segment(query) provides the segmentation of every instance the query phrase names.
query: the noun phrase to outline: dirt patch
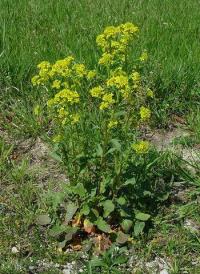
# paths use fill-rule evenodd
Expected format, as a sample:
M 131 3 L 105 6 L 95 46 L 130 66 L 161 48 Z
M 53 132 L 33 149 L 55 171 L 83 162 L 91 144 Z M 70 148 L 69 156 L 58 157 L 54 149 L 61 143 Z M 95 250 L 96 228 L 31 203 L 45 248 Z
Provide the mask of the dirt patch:
M 27 159 L 29 162 L 28 172 L 36 177 L 38 182 L 43 185 L 43 186 L 49 182 L 55 183 L 63 182 L 67 182 L 68 180 L 66 175 L 60 164 L 55 160 L 51 157 L 50 152 L 51 154 L 51 149 L 48 144 L 44 142 L 39 136 L 36 140 L 31 139 L 31 138 L 19 143 L 14 151 L 14 156 L 12 156 L 17 158 L 17 161 L 21 161 L 23 159 Z
M 178 139 L 186 137 L 190 137 L 191 132 L 184 128 L 178 127 L 169 131 L 163 130 L 156 130 L 153 132 L 148 134 L 147 137 L 155 148 L 159 151 L 162 151 L 169 150 L 177 154 L 183 158 L 184 160 L 192 163 L 196 162 L 200 162 L 200 158 L 199 154 L 200 152 L 200 148 L 199 146 L 191 147 L 185 147 L 177 142 Z

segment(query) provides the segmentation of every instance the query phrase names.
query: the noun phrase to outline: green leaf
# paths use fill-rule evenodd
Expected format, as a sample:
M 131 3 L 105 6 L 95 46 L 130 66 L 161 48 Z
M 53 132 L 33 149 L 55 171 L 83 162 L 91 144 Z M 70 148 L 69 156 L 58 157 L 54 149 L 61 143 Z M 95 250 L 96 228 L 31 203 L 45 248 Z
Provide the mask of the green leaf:
M 137 221 L 136 222 L 134 226 L 134 232 L 135 236 L 137 236 L 142 233 L 145 226 L 145 222 L 141 222 Z
M 80 212 L 81 215 L 85 215 L 86 216 L 90 213 L 90 209 L 88 205 L 89 204 L 84 204 Z
M 133 222 L 131 220 L 127 219 L 123 220 L 123 222 L 121 224 L 121 226 L 125 233 L 128 233 L 131 228 L 133 224 Z
M 91 262 L 89 262 L 92 267 L 100 267 L 107 266 L 107 264 L 101 259 L 103 258 L 94 257 L 89 261 Z
M 148 197 L 152 197 L 152 193 L 149 191 L 144 191 L 143 194 L 146 198 L 147 195 Z
M 126 234 L 121 231 L 120 230 L 117 234 L 117 237 L 116 242 L 120 244 L 123 244 L 127 242 L 129 237 L 130 236 Z
M 114 148 L 118 151 L 121 152 L 121 145 L 118 139 L 111 139 L 111 143 L 113 147 Z
M 124 209 L 120 209 L 119 212 L 121 217 L 130 217 L 130 216 Z
M 66 235 L 65 233 L 65 241 L 67 242 L 72 240 L 74 234 L 78 231 L 78 227 L 76 227 L 66 226 L 65 231 Z
M 62 248 L 61 249 L 65 247 L 67 240 L 63 240 L 62 242 L 58 242 L 58 248 Z
M 51 157 L 55 160 L 59 162 L 62 162 L 62 157 L 61 159 L 60 155 L 57 154 L 56 151 L 52 151 L 54 152 L 50 152 L 49 156 L 50 154 L 50 158 Z
M 97 225 L 98 229 L 99 229 L 104 232 L 107 233 L 109 233 L 111 230 L 110 226 L 107 224 L 105 220 L 104 221 L 102 217 L 99 217 L 95 223 Z
M 126 263 L 128 260 L 129 259 L 128 256 L 120 255 L 116 258 L 114 258 L 113 263 L 113 265 L 120 265 Z
M 115 150 L 116 152 L 116 148 L 111 148 L 107 151 L 106 155 L 108 154 L 112 154 Z
M 122 196 L 121 196 L 116 200 L 119 205 L 125 205 L 126 203 L 126 199 Z
M 135 217 L 137 220 L 146 221 L 151 217 L 151 215 L 144 213 L 141 212 L 137 213 Z
M 92 212 L 97 219 L 99 216 L 99 212 L 95 209 L 91 209 Z
M 78 208 L 77 205 L 71 202 L 69 204 L 68 202 L 66 209 L 67 211 L 65 216 L 65 220 L 67 224 L 70 222 L 76 212 Z
M 158 197 L 157 198 L 158 201 L 166 201 L 169 197 L 170 193 L 168 192 Z
M 111 200 L 107 200 L 101 203 L 101 205 L 102 205 L 104 209 L 104 213 L 103 216 L 104 218 L 108 217 L 110 213 L 114 211 L 115 207 L 115 206 Z
M 66 229 L 66 226 L 62 225 L 56 225 L 54 226 L 50 229 L 49 234 L 51 237 L 57 237 L 61 235 Z
M 115 118 L 119 118 L 118 117 L 126 115 L 126 111 L 118 111 L 120 112 L 116 112 L 114 115 Z
M 131 178 L 125 181 L 125 183 L 121 186 L 123 187 L 124 186 L 131 185 L 135 185 L 136 181 L 134 176 L 133 178 Z
M 51 223 L 51 218 L 46 214 L 42 214 L 38 216 L 36 220 L 36 223 L 39 225 L 43 226 L 47 225 Z
M 78 195 L 83 198 L 87 195 L 87 192 L 82 183 L 78 183 L 75 187 L 72 187 L 72 191 L 73 193 Z
M 97 147 L 96 151 L 96 155 L 99 157 L 102 157 L 103 155 L 103 150 L 100 144 L 98 144 Z

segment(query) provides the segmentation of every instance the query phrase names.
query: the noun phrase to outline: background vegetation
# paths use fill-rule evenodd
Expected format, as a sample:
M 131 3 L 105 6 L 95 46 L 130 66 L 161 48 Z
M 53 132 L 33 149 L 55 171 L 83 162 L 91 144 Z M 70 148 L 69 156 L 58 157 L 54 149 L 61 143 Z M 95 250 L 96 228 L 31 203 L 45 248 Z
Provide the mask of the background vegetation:
M 199 256 L 200 244 L 199 231 L 199 194 L 200 170 L 198 154 L 200 138 L 200 113 L 199 109 L 200 81 L 200 56 L 199 52 L 200 36 L 200 17 L 199 0 L 62 0 L 0 0 L 0 7 L 0 232 L 0 248 L 1 260 L 0 273 L 62 273 L 61 267 L 57 267 L 56 264 L 64 265 L 78 260 L 78 269 L 84 269 L 85 273 L 117 273 L 116 269 L 122 273 L 152 273 L 147 263 L 154 261 L 158 258 L 164 258 L 169 267 L 169 273 L 199 273 Z M 34 221 L 45 207 L 44 193 L 54 193 L 61 189 L 60 183 L 66 181 L 62 165 L 55 161 L 56 155 L 47 156 L 49 150 L 45 143 L 51 131 L 48 120 L 43 114 L 43 108 L 47 102 L 31 87 L 30 80 L 35 73 L 36 65 L 44 59 L 53 62 L 70 54 L 75 55 L 77 60 L 91 67 L 100 58 L 96 48 L 95 38 L 107 26 L 131 21 L 140 27 L 140 36 L 133 45 L 133 53 L 138 55 L 141 49 L 146 49 L 150 58 L 144 75 L 156 92 L 154 111 L 156 128 L 171 125 L 172 114 L 178 115 L 179 120 L 189 131 L 189 136 L 178 138 L 175 143 L 182 146 L 184 152 L 188 147 L 195 151 L 195 162 L 179 160 L 177 165 L 177 156 L 166 155 L 166 163 L 175 159 L 178 180 L 170 189 L 169 198 L 165 205 L 161 207 L 158 215 L 153 221 L 153 225 L 149 232 L 137 239 L 129 253 L 125 250 L 118 252 L 113 250 L 103 253 L 101 261 L 96 261 L 86 247 L 87 260 L 82 259 L 83 254 L 79 252 L 60 252 L 53 239 L 49 238 L 45 226 L 37 226 Z M 42 107 L 40 115 L 35 115 L 34 109 L 38 104 Z M 133 258 L 133 264 L 128 262 L 129 270 L 125 261 L 121 257 Z M 158 175 L 161 179 L 170 172 L 166 169 Z M 186 171 L 186 165 L 192 172 Z

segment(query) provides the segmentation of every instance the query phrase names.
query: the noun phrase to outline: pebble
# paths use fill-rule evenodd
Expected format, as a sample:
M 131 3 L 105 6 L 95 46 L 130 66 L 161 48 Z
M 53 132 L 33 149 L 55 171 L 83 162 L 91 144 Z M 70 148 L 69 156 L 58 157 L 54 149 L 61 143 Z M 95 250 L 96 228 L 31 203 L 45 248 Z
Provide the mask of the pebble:
M 15 254 L 19 253 L 19 249 L 18 251 L 17 247 L 12 247 L 11 251 L 14 255 Z
M 169 274 L 169 273 L 166 269 L 162 269 L 164 270 L 160 271 L 160 274 Z

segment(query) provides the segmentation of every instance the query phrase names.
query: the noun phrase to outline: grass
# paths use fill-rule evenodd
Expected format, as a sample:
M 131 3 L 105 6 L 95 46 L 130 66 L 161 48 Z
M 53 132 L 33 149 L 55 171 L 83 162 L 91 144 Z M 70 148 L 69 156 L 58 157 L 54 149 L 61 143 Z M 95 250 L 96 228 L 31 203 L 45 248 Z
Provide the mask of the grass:
M 8 93 L 13 98 L 21 99 L 28 98 L 28 102 L 34 102 L 34 98 L 30 98 L 27 94 L 33 93 L 30 84 L 30 79 L 33 75 L 37 64 L 42 60 L 54 61 L 70 54 L 75 55 L 78 60 L 86 63 L 89 67 L 93 67 L 98 57 L 95 47 L 95 38 L 107 25 L 118 24 L 129 21 L 138 25 L 140 29 L 140 36 L 133 46 L 133 55 L 146 48 L 151 59 L 146 72 L 146 77 L 156 91 L 157 100 L 154 106 L 157 124 L 168 125 L 171 113 L 183 114 L 188 111 L 193 102 L 199 99 L 199 73 L 200 67 L 198 59 L 199 30 L 200 13 L 198 7 L 198 0 L 190 1 L 169 0 L 163 1 L 159 0 L 149 1 L 140 0 L 136 1 L 122 0 L 109 1 L 71 0 L 66 1 L 62 0 L 56 1 L 15 1 L 1 0 L 0 5 L 0 93 L 4 100 L 8 100 Z M 26 103 L 25 108 L 31 109 Z
M 38 62 L 44 59 L 52 61 L 72 53 L 76 55 L 79 60 L 83 61 L 92 66 L 97 58 L 95 51 L 95 38 L 105 26 L 130 21 L 138 25 L 141 31 L 141 35 L 133 49 L 139 51 L 142 47 L 148 50 L 151 60 L 151 69 L 153 73 L 153 78 L 158 87 L 169 95 L 177 88 L 181 91 L 188 92 L 188 88 L 194 87 L 198 82 L 200 66 L 198 59 L 198 50 L 200 27 L 199 29 L 200 16 L 198 0 L 190 1 L 169 0 L 163 1 L 159 0 L 147 1 L 140 0 L 136 1 L 123 0 L 107 1 L 75 0 L 63 1 L 65 0 L 53 1 L 12 1 L 2 0 L 0 4 L 0 15 L 1 36 L 0 53 L 1 63 L 0 67 L 2 82 L 8 81 L 19 87 L 22 83 L 26 83 L 30 78 Z M 187 17 L 182 15 L 187 13 Z
M 42 60 L 54 61 L 69 54 L 75 55 L 79 61 L 86 63 L 89 67 L 93 67 L 99 57 L 96 51 L 95 37 L 108 25 L 116 25 L 129 21 L 139 25 L 140 35 L 133 47 L 133 55 L 146 48 L 150 57 L 145 76 L 156 92 L 156 102 L 154 108 L 155 126 L 170 124 L 169 116 L 173 113 L 180 114 L 187 113 L 185 121 L 191 135 L 178 139 L 177 143 L 187 149 L 198 150 L 200 138 L 200 107 L 194 108 L 194 102 L 198 102 L 200 82 L 199 78 L 200 64 L 199 59 L 200 25 L 199 0 L 103 0 L 99 1 L 85 0 L 62 0 L 52 1 L 42 0 L 18 1 L 0 0 L 0 7 L 0 232 L 0 273 L 6 274 L 31 273 L 62 273 L 61 267 L 56 267 L 56 263 L 62 265 L 77 260 L 79 268 L 83 268 L 85 273 L 95 274 L 100 273 L 133 273 L 152 273 L 147 263 L 161 257 L 169 264 L 169 274 L 199 273 L 200 234 L 192 228 L 200 226 L 199 211 L 199 193 L 200 169 L 198 152 L 195 163 L 180 160 L 177 173 L 181 183 L 171 189 L 169 201 L 161 207 L 158 215 L 154 218 L 152 228 L 145 234 L 135 240 L 130 248 L 104 252 L 100 257 L 101 264 L 87 251 L 89 261 L 82 259 L 82 252 L 60 252 L 55 241 L 48 236 L 48 229 L 35 224 L 36 217 L 47 210 L 44 197 L 48 191 L 58 191 L 60 182 L 65 181 L 66 176 L 60 166 L 57 170 L 57 162 L 46 156 L 38 157 L 38 150 L 42 152 L 39 139 L 43 145 L 51 134 L 50 122 L 45 115 L 45 98 L 31 87 L 30 80 L 34 73 L 37 64 Z M 128 258 L 133 257 L 132 269 L 127 269 L 127 264 L 121 260 L 121 256 Z M 39 265 L 42 260 L 53 263 L 49 268 Z M 35 114 L 34 108 L 39 104 L 41 108 L 40 116 Z M 12 252 L 13 247 L 18 249 L 17 253 Z M 188 165 L 193 173 L 187 171 Z M 36 267 L 31 272 L 30 266 Z M 32 150 L 35 146 L 40 148 Z
M 174 185 L 170 195 L 170 199 L 166 205 L 161 207 L 158 215 L 154 220 L 154 225 L 147 234 L 135 239 L 133 246 L 128 249 L 119 249 L 119 253 L 112 249 L 103 253 L 98 259 L 90 254 L 87 260 L 82 259 L 82 252 L 73 251 L 71 252 L 60 252 L 55 241 L 48 236 L 48 229 L 35 224 L 36 217 L 45 210 L 45 204 L 44 195 L 50 191 L 55 192 L 55 187 L 58 188 L 58 180 L 49 184 L 49 180 L 53 175 L 51 166 L 49 170 L 49 178 L 45 179 L 46 170 L 44 165 L 48 160 L 44 158 L 44 162 L 39 162 L 41 170 L 42 177 L 38 176 L 38 168 L 31 169 L 31 159 L 20 148 L 18 157 L 14 156 L 17 147 L 9 144 L 1 139 L 0 151 L 1 173 L 0 227 L 1 233 L 1 245 L 0 249 L 1 257 L 1 262 L 0 273 L 27 273 L 30 266 L 37 271 L 32 273 L 62 273 L 61 269 L 55 266 L 57 264 L 64 265 L 73 261 L 78 262 L 79 268 L 82 268 L 85 272 L 94 274 L 99 273 L 128 273 L 155 273 L 155 266 L 151 269 L 147 262 L 153 262 L 160 258 L 167 262 L 170 274 L 189 273 L 198 273 L 199 249 L 200 251 L 199 233 L 193 230 L 193 226 L 200 224 L 199 213 L 200 208 L 198 203 L 199 189 L 199 174 L 190 177 L 189 173 L 182 173 L 180 168 L 179 173 L 184 179 L 183 184 Z M 17 247 L 18 251 L 16 254 L 12 252 L 12 247 Z M 198 162 L 194 165 L 197 172 L 200 170 Z M 186 227 L 186 222 L 192 222 L 192 225 Z M 34 155 L 40 159 L 39 155 L 33 150 Z M 130 261 L 127 260 L 132 257 L 132 266 Z M 50 266 L 45 268 L 45 262 Z M 32 146 L 26 151 L 31 151 Z M 191 185 L 187 183 L 191 181 Z

